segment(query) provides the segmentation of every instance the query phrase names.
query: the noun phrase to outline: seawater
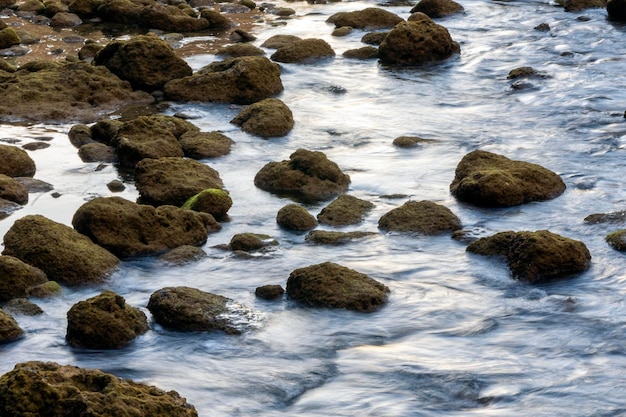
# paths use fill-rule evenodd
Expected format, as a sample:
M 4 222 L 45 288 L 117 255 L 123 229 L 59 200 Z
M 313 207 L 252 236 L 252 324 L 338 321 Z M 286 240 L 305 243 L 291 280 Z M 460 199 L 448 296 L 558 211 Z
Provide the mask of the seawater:
M 608 22 L 603 8 L 569 14 L 549 1 L 464 1 L 466 13 L 438 20 L 461 45 L 461 54 L 443 63 L 400 69 L 386 68 L 375 62 L 342 58 L 343 51 L 361 46 L 362 30 L 341 38 L 331 37 L 332 26 L 324 22 L 334 12 L 363 9 L 378 4 L 360 1 L 325 4 L 285 3 L 298 13 L 284 25 L 261 30 L 255 45 L 278 33 L 326 39 L 337 52 L 336 58 L 310 65 L 282 64 L 283 93 L 279 96 L 292 110 L 297 124 L 287 137 L 265 140 L 244 133 L 229 122 L 242 107 L 218 104 L 173 104 L 168 113 L 182 112 L 195 117 L 192 122 L 205 131 L 220 130 L 237 142 L 230 155 L 205 162 L 218 170 L 234 201 L 229 222 L 204 245 L 208 258 L 187 266 L 169 267 L 151 258 L 123 262 L 121 270 L 101 286 L 65 290 L 60 297 L 35 301 L 46 311 L 41 317 L 16 316 L 27 337 L 0 347 L 0 373 L 8 372 L 18 361 L 43 360 L 99 369 L 182 394 L 204 416 L 603 416 L 626 416 L 626 359 L 624 255 L 608 247 L 603 236 L 624 224 L 585 225 L 585 215 L 625 209 L 626 137 L 624 71 L 626 26 Z M 336 248 L 305 243 L 305 235 L 283 231 L 275 223 L 276 212 L 291 201 L 255 188 L 252 178 L 266 162 L 282 160 L 299 148 L 322 151 L 352 177 L 349 193 L 376 205 L 362 224 L 338 229 L 376 231 L 379 216 L 409 200 L 431 200 L 447 206 L 461 218 L 464 227 L 485 236 L 504 230 L 548 230 L 586 243 L 593 257 L 590 270 L 571 279 L 535 286 L 515 282 L 502 262 L 465 253 L 465 244 L 444 236 L 433 237 L 381 234 Z M 214 333 L 176 333 L 151 323 L 151 330 L 124 349 L 113 351 L 74 349 L 65 345 L 66 311 L 75 303 L 110 288 L 144 311 L 151 292 L 172 285 L 187 285 L 228 297 L 253 309 L 252 330 L 238 337 Z M 105 184 L 119 176 L 114 167 L 82 163 L 66 137 L 70 126 L 3 126 L 0 137 L 19 140 L 18 145 L 46 136 L 51 147 L 30 153 L 38 167 L 36 178 L 52 183 L 60 196 L 32 194 L 28 205 L 0 222 L 2 236 L 17 218 L 36 213 L 69 225 L 76 209 L 91 197 L 111 195 Z M 481 209 L 457 202 L 448 192 L 457 162 L 475 148 L 542 165 L 560 174 L 568 190 L 555 200 L 502 209 Z M 389 303 L 373 314 L 302 307 L 287 299 L 272 303 L 254 298 L 254 289 L 262 284 L 285 284 L 291 270 L 323 261 L 336 262 L 369 275 L 391 288 Z M 275 250 L 246 260 L 214 248 L 239 232 L 268 233 L 281 243 Z M 521 66 L 531 66 L 549 77 L 530 79 L 525 89 L 514 89 L 507 72 Z M 418 148 L 401 150 L 391 144 L 401 134 L 436 140 Z M 195 70 L 219 58 L 209 54 L 188 58 Z M 411 6 L 388 6 L 389 10 L 407 19 Z M 135 201 L 138 192 L 130 182 L 121 196 Z M 304 205 L 315 216 L 328 202 Z M 541 23 L 549 23 L 549 33 L 533 29 Z

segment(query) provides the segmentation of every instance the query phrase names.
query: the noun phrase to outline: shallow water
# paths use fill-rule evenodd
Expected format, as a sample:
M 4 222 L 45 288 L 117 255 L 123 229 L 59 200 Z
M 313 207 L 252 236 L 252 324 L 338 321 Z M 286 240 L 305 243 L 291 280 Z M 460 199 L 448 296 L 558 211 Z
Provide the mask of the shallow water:
M 505 2 L 465 0 L 466 14 L 439 20 L 461 45 L 462 54 L 443 64 L 397 70 L 383 68 L 375 62 L 343 59 L 344 50 L 360 47 L 361 30 L 343 38 L 332 37 L 326 18 L 335 12 L 362 9 L 373 4 L 359 1 L 318 5 L 287 3 L 299 13 L 284 26 L 264 30 L 255 45 L 277 33 L 324 38 L 335 48 L 337 58 L 313 65 L 283 65 L 283 101 L 293 110 L 296 126 L 286 138 L 264 140 L 245 134 L 229 123 L 241 107 L 225 105 L 174 105 L 168 113 L 187 112 L 202 130 L 222 130 L 237 143 L 230 155 L 206 162 L 219 171 L 234 201 L 229 222 L 203 246 L 210 257 L 192 265 L 171 268 L 151 259 L 124 262 L 122 270 L 101 287 L 68 289 L 58 298 L 36 301 L 46 312 L 40 317 L 15 316 L 28 335 L 20 341 L 0 347 L 0 374 L 25 360 L 47 360 L 100 369 L 181 393 L 204 416 L 625 416 L 626 357 L 624 257 L 604 243 L 605 233 L 625 226 L 618 224 L 585 225 L 587 214 L 625 209 L 626 91 L 623 86 L 625 26 L 607 22 L 605 9 L 568 13 L 551 3 L 534 1 Z M 465 253 L 465 245 L 446 236 L 424 237 L 383 234 L 335 248 L 304 243 L 304 234 L 287 233 L 276 226 L 275 213 L 290 201 L 259 190 L 253 184 L 254 175 L 266 162 L 285 159 L 298 147 L 323 151 L 353 178 L 349 192 L 377 205 L 361 225 L 340 229 L 376 231 L 379 216 L 410 199 L 427 199 L 446 205 L 461 218 L 464 227 L 485 235 L 505 230 L 548 230 L 585 242 L 593 256 L 591 270 L 572 279 L 533 287 L 512 280 L 503 263 Z M 132 305 L 144 308 L 152 291 L 171 285 L 186 285 L 227 296 L 253 309 L 253 329 L 241 336 L 172 333 L 157 326 L 120 351 L 95 351 L 69 348 L 64 341 L 67 310 L 76 302 L 112 288 Z M 46 136 L 51 147 L 30 153 L 39 168 L 35 178 L 50 182 L 61 195 L 32 194 L 28 205 L 0 223 L 0 236 L 21 216 L 38 213 L 69 225 L 74 211 L 91 197 L 111 195 L 105 184 L 118 177 L 114 167 L 82 163 L 65 135 L 71 126 L 35 126 L 27 127 L 1 126 L 0 137 L 19 139 L 21 144 Z M 554 200 L 505 209 L 479 209 L 455 201 L 448 191 L 459 159 L 476 148 L 543 165 L 563 176 L 568 191 Z M 389 304 L 374 314 L 305 308 L 287 300 L 268 302 L 254 298 L 254 288 L 266 284 L 284 284 L 293 269 L 325 261 L 337 262 L 367 274 L 391 287 Z M 245 230 L 272 235 L 281 243 L 274 252 L 250 259 L 238 258 L 212 247 Z M 551 77 L 530 80 L 531 88 L 514 90 L 507 73 L 518 66 L 531 66 Z M 398 149 L 390 143 L 399 135 L 415 135 L 437 140 L 416 149 Z M 195 70 L 218 58 L 211 54 L 188 58 Z M 133 201 L 138 195 L 131 183 L 121 195 Z M 409 5 L 389 8 L 406 19 Z M 547 33 L 532 29 L 545 21 L 552 29 Z M 316 215 L 326 203 L 306 205 Z

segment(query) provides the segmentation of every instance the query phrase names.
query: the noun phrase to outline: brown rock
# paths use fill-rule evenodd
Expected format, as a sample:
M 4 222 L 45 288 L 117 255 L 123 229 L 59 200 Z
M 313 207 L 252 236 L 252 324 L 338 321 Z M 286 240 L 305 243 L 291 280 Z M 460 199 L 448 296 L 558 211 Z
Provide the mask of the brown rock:
M 352 241 L 369 237 L 378 236 L 378 233 L 372 232 L 355 231 L 347 232 L 330 231 L 320 230 L 313 230 L 305 237 L 305 241 L 319 244 L 336 245 L 340 245 L 348 243 Z
M 227 17 L 217 11 L 209 9 L 203 8 L 201 11 L 201 17 L 207 20 L 209 25 L 208 29 L 215 30 L 225 30 L 229 29 L 233 26 L 233 22 Z
M 171 5 L 163 4 L 156 2 L 143 8 L 139 14 L 140 26 L 151 29 L 156 29 L 164 31 L 182 33 L 203 31 L 208 29 L 211 25 L 208 20 L 202 17 L 198 18 L 197 17 L 188 15 L 185 11 L 178 7 Z
M 57 12 L 51 19 L 51 26 L 55 28 L 70 28 L 78 26 L 83 23 L 79 16 L 73 13 L 63 12 Z
M 325 207 L 321 211 L 317 216 L 318 221 L 323 224 L 334 226 L 342 226 L 356 224 L 360 223 L 366 214 L 370 212 L 375 205 L 370 202 L 346 194 L 342 194 L 335 200 Z
M 228 192 L 229 191 L 212 188 L 204 190 L 190 198 L 182 205 L 182 208 L 210 214 L 217 219 L 225 219 L 228 211 L 232 206 L 233 202 Z
M 215 54 L 219 56 L 241 57 L 242 56 L 261 56 L 265 55 L 265 51 L 253 45 L 246 43 L 236 43 L 238 44 L 228 45 L 217 50 Z
M 203 159 L 220 157 L 230 153 L 232 145 L 234 145 L 234 141 L 220 132 L 215 131 L 211 132 L 192 132 L 190 131 L 185 133 L 180 137 L 179 142 L 182 147 L 185 156 L 198 160 Z
M 25 298 L 13 298 L 8 302 L 4 305 L 3 309 L 8 313 L 13 314 L 17 314 L 27 316 L 34 316 L 39 315 L 45 312 L 38 306 Z
M 464 10 L 463 6 L 453 0 L 420 0 L 410 11 L 410 13 L 422 12 L 431 18 L 440 18 L 463 12 Z
M 16 258 L 11 256 L 0 256 L 0 302 L 8 301 L 15 298 L 28 296 L 29 290 L 33 287 L 48 281 L 45 273 L 40 269 L 27 264 Z
M 86 144 L 92 143 L 96 142 L 92 138 L 91 132 L 91 128 L 84 124 L 78 124 L 71 127 L 68 133 L 68 137 L 72 145 L 78 148 Z
M 293 35 L 286 35 L 280 34 L 278 35 L 274 35 L 269 38 L 261 44 L 261 47 L 272 49 L 278 49 L 290 43 L 301 40 L 301 38 L 297 36 Z
M 5 49 L 15 45 L 20 45 L 21 41 L 15 29 L 11 27 L 8 27 L 0 30 L 0 49 Z
M 607 0 L 565 0 L 564 5 L 565 11 L 570 12 L 577 12 L 588 9 L 593 8 L 603 8 L 601 9 L 607 8 Z
M 36 171 L 36 167 L 34 162 L 27 152 L 15 146 L 0 144 L 0 160 L 3 162 L 0 165 L 0 173 L 10 177 L 33 177 Z
M 395 14 L 381 8 L 371 7 L 360 11 L 344 12 L 339 12 L 332 15 L 327 19 L 327 23 L 333 23 L 336 27 L 349 26 L 358 29 L 374 29 L 391 28 L 404 19 Z
M 622 252 L 626 251 L 626 229 L 621 229 L 612 232 L 608 234 L 605 238 L 606 242 L 614 249 L 618 251 Z
M 273 300 L 281 297 L 286 291 L 279 285 L 266 285 L 255 288 L 255 295 L 260 298 L 268 300 Z
M 331 46 L 325 41 L 321 39 L 311 38 L 291 42 L 279 48 L 271 55 L 271 60 L 284 63 L 312 63 L 335 56 L 335 53 Z
M 385 38 L 388 34 L 390 32 L 387 31 L 383 32 L 373 32 L 367 33 L 361 38 L 361 42 L 371 45 L 376 45 L 376 46 L 380 45 Z
M 18 324 L 12 316 L 0 309 L 0 345 L 4 343 L 12 342 L 20 338 L 25 332 L 20 328 Z M 0 397 L 0 406 L 2 401 Z
M 29 198 L 28 193 L 28 189 L 18 181 L 6 175 L 0 174 L 0 198 L 17 203 L 23 205 L 27 204 Z
M 288 204 L 280 209 L 277 214 L 276 220 L 279 226 L 289 230 L 300 231 L 305 231 L 313 229 L 318 225 L 317 220 L 306 209 L 299 205 L 295 204 Z
M 87 163 L 92 162 L 100 162 L 109 163 L 114 162 L 117 158 L 116 151 L 113 147 L 100 143 L 88 143 L 80 147 L 78 154 L 82 161 Z
M 237 251 L 252 252 L 278 245 L 278 242 L 268 235 L 252 233 L 239 233 L 232 237 L 229 245 L 232 251 Z
M 243 109 L 231 122 L 239 126 L 246 132 L 265 138 L 285 136 L 291 131 L 294 125 L 293 115 L 289 107 L 280 100 L 276 98 L 269 98 L 252 104 Z
M 408 232 L 415 232 L 426 235 L 436 235 L 460 229 L 461 225 L 459 218 L 446 207 L 426 200 L 417 202 L 413 201 L 408 201 L 400 207 L 393 209 L 382 216 L 379 220 L 378 225 L 380 229 L 385 231 Z
M 378 49 L 374 47 L 370 46 L 361 47 L 361 48 L 346 50 L 342 55 L 347 58 L 365 60 L 378 58 Z
M 199 260 L 208 256 L 206 252 L 201 248 L 194 246 L 188 245 L 184 245 L 173 249 L 164 254 L 160 256 L 160 259 L 170 264 L 175 265 L 182 265 L 194 262 Z

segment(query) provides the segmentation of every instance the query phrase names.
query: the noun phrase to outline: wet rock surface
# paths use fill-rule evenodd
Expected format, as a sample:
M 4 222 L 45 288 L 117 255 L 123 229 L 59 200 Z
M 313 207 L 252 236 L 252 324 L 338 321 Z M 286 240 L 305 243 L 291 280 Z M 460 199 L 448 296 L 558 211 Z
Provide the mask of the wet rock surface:
M 316 218 L 312 215 L 303 207 L 297 204 L 288 204 L 280 209 L 277 214 L 276 220 L 279 225 L 287 230 L 304 231 L 310 230 L 314 228 L 318 225 Z
M 292 129 L 294 125 L 294 121 L 292 113 L 288 106 L 280 100 L 276 98 L 269 98 L 252 104 L 243 109 L 231 122 L 241 127 L 243 131 L 265 138 L 278 137 L 287 135 Z
M 363 219 L 373 208 L 374 204 L 368 201 L 346 194 L 342 194 L 338 198 L 322 209 L 317 218 L 320 223 L 333 226 L 342 226 L 356 224 L 360 223 Z
M 421 0 L 409 11 L 412 13 L 422 12 L 432 19 L 436 18 L 440 18 L 460 13 L 464 11 L 464 7 L 453 0 Z
M 454 231 L 461 228 L 461 224 L 460 220 L 451 210 L 444 206 L 430 201 L 409 201 L 383 215 L 379 220 L 378 225 L 381 230 L 393 232 L 414 232 L 426 235 L 435 235 Z
M 29 294 L 31 288 L 44 283 L 48 281 L 46 274 L 40 269 L 27 264 L 16 258 L 11 256 L 0 256 L 0 302 L 8 301 L 14 298 L 25 297 Z
M 13 317 L 9 314 L 0 309 L 0 344 L 12 342 L 20 338 L 25 332 L 20 328 L 18 324 Z
M 271 56 L 271 60 L 283 63 L 295 63 L 310 64 L 325 59 L 335 57 L 335 52 L 329 44 L 322 39 L 311 38 L 309 39 L 296 40 L 278 48 Z
M 334 14 L 327 19 L 327 22 L 333 24 L 337 27 L 349 26 L 358 29 L 374 29 L 391 28 L 400 22 L 404 20 L 397 15 L 385 9 L 375 7 L 371 7 L 362 10 L 347 12 L 341 12 Z

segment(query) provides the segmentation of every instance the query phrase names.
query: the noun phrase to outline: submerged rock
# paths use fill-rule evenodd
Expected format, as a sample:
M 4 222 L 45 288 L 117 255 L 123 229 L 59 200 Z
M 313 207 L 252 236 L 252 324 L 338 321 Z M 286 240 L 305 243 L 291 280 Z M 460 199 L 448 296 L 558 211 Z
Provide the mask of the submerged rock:
M 346 50 L 342 55 L 347 58 L 365 60 L 378 58 L 378 49 L 372 46 L 366 46 L 361 48 Z
M 605 238 L 606 242 L 614 249 L 622 252 L 626 251 L 626 229 L 622 229 L 611 232 Z
M 325 21 L 333 24 L 337 27 L 349 26 L 356 29 L 374 29 L 391 28 L 400 22 L 405 20 L 393 13 L 378 7 L 371 7 L 359 11 L 343 12 L 339 12 L 332 15 Z
M 25 298 L 13 298 L 8 302 L 4 305 L 3 309 L 7 312 L 13 314 L 17 314 L 27 316 L 34 316 L 39 315 L 45 312 L 38 306 L 32 302 Z
M 555 173 L 541 166 L 527 162 L 511 160 L 503 156 L 489 152 L 477 150 L 470 153 L 463 157 L 456 168 L 455 177 L 450 186 L 451 193 L 459 200 L 479 206 L 492 207 L 500 207 L 513 206 L 535 201 L 540 201 L 554 198 L 562 194 L 566 187 L 562 179 Z
M 626 210 L 616 212 L 608 213 L 596 213 L 588 215 L 584 219 L 585 222 L 590 224 L 605 223 L 619 223 L 626 222 Z
M 288 106 L 280 100 L 276 98 L 269 98 L 247 106 L 230 122 L 241 127 L 243 131 L 265 138 L 285 136 L 291 131 L 294 125 L 294 121 L 292 113 Z
M 316 218 L 309 213 L 305 208 L 297 204 L 288 204 L 280 209 L 277 214 L 276 219 L 278 225 L 288 230 L 301 231 L 306 231 L 315 228 L 318 224 Z
M 179 331 L 223 331 L 229 334 L 240 334 L 241 331 L 234 321 L 237 315 L 234 301 L 222 296 L 205 292 L 194 288 L 182 287 L 167 287 L 154 292 L 151 296 L 147 307 L 157 323 L 166 328 Z
M 187 245 L 183 245 L 173 249 L 166 253 L 160 256 L 160 259 L 170 264 L 175 265 L 182 265 L 197 261 L 208 256 L 206 252 L 201 248 L 194 246 Z
M 242 104 L 250 104 L 274 96 L 283 90 L 279 66 L 265 57 L 253 56 L 246 56 L 226 59 L 222 61 L 212 63 L 198 71 L 193 75 L 168 82 L 164 88 L 165 97 L 169 100 L 180 101 L 215 102 Z
M 323 224 L 334 226 L 342 226 L 356 224 L 360 223 L 363 219 L 373 208 L 374 204 L 368 201 L 346 194 L 342 194 L 327 206 L 323 208 L 317 216 L 318 221 Z
M 48 219 L 40 215 L 28 215 L 16 221 L 5 235 L 3 255 L 13 256 L 44 271 L 49 279 L 70 286 L 101 282 L 105 280 L 116 268 L 119 262 L 118 258 L 103 248 L 95 244 L 87 237 L 67 226 Z
M 379 46 L 379 58 L 382 63 L 396 65 L 414 65 L 445 60 L 456 54 L 460 53 L 460 45 L 452 39 L 446 28 L 432 21 L 429 17 L 422 13 L 416 13 L 411 21 L 398 23 L 389 33 Z
M 72 346 L 93 349 L 118 349 L 127 345 L 140 335 L 148 331 L 148 323 L 145 314 L 137 308 L 129 306 L 122 297 L 111 291 L 104 291 L 99 295 L 73 305 L 67 314 L 67 328 L 66 341 Z
M 255 295 L 260 298 L 268 300 L 274 300 L 281 297 L 285 292 L 282 286 L 278 285 L 266 285 L 255 288 Z
M 210 214 L 217 219 L 222 219 L 226 218 L 228 210 L 231 208 L 233 203 L 228 191 L 219 189 L 212 188 L 204 190 L 188 199 L 182 206 L 183 208 Z
M 223 184 L 218 172 L 207 165 L 191 159 L 167 157 L 156 159 L 144 159 L 136 165 L 135 170 L 136 187 L 139 192 L 141 202 L 154 205 L 168 205 L 181 206 L 190 198 L 206 189 L 221 189 Z
M 413 148 L 425 143 L 435 142 L 431 139 L 425 139 L 420 137 L 412 136 L 399 136 L 392 141 L 393 145 L 402 148 Z
M 363 312 L 371 312 L 377 310 L 385 304 L 388 297 L 389 289 L 381 283 L 363 274 L 343 266 L 329 262 L 328 262 L 294 270 L 290 275 L 287 282 L 287 294 L 294 300 L 317 307 L 341 308 Z
M 290 155 L 290 160 L 267 163 L 256 175 L 254 181 L 256 186 L 266 191 L 281 194 L 289 194 L 312 200 L 324 200 L 347 191 L 350 181 L 350 177 L 342 172 L 337 164 L 327 159 L 326 155 L 322 152 L 299 149 Z
M 76 230 L 92 239 L 96 243 L 119 257 L 126 257 L 158 254 L 183 245 L 201 246 L 206 242 L 208 231 L 214 232 L 222 228 L 211 215 L 166 205 L 155 208 L 149 205 L 143 205 L 132 202 L 120 197 L 98 197 L 82 205 L 73 216 L 72 223 Z
M 1 174 L 11 177 L 33 177 L 36 171 L 35 163 L 27 152 L 15 146 L 0 144 L 0 160 L 3 162 L 0 165 L 0 174 Z
M 76 416 L 80 415 L 103 416 L 170 417 L 197 417 L 196 409 L 174 391 L 166 392 L 155 387 L 138 383 L 96 370 L 85 369 L 72 366 L 64 366 L 51 362 L 25 362 L 16 364 L 13 370 L 0 376 L 0 408 L 6 415 L 17 416 L 35 415 L 40 416 Z
M 9 256 L 0 256 L 0 302 L 8 301 L 15 298 L 28 296 L 31 288 L 44 283 L 48 281 L 46 274 L 40 269 L 25 263 L 15 257 Z
M 492 236 L 478 239 L 469 245 L 466 250 L 473 253 L 489 256 L 497 255 L 505 257 L 513 277 L 521 281 L 532 283 L 548 282 L 563 277 L 583 272 L 589 268 L 591 256 L 587 248 L 583 242 L 564 237 L 544 230 L 533 232 L 526 231 L 518 232 L 508 231 L 498 233 Z
M 9 314 L 0 309 L 0 344 L 12 342 L 18 339 L 23 336 L 24 332 L 19 326 L 13 317 Z M 0 390 L 0 406 L 2 401 L 1 392 Z
M 420 0 L 410 11 L 410 13 L 415 13 L 420 12 L 425 14 L 431 18 L 440 18 L 463 12 L 464 10 L 462 5 L 453 0 Z
M 192 69 L 183 59 L 178 57 L 170 45 L 155 35 L 137 35 L 128 40 L 111 42 L 98 52 L 94 59 L 94 64 L 104 66 L 123 80 L 130 82 L 133 88 L 150 92 L 161 89 L 168 81 L 192 75 Z
M 415 232 L 426 235 L 435 235 L 454 231 L 461 228 L 461 223 L 458 217 L 450 210 L 446 207 L 433 202 L 424 200 L 419 202 L 409 201 L 383 215 L 379 220 L 378 225 L 380 229 L 385 231 L 408 232 Z
M 283 63 L 303 63 L 310 64 L 325 59 L 334 57 L 336 54 L 330 45 L 322 39 L 310 38 L 291 42 L 277 49 L 271 56 L 271 60 Z

